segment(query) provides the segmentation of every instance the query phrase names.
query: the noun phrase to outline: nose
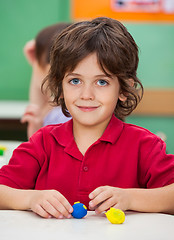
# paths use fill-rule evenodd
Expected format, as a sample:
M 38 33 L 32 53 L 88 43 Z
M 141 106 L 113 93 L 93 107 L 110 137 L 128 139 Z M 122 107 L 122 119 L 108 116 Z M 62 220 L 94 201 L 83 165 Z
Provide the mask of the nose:
M 81 99 L 86 100 L 94 100 L 95 96 L 94 98 L 94 90 L 92 86 L 90 85 L 84 85 L 82 89 L 81 90 Z

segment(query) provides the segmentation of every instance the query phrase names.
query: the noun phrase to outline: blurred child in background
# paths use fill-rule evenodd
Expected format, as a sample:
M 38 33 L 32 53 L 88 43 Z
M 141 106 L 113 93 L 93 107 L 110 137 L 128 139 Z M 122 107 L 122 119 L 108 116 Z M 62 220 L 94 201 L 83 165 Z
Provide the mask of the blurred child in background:
M 55 107 L 50 104 L 50 99 L 49 95 L 42 94 L 41 89 L 42 82 L 45 77 L 48 73 L 50 66 L 50 52 L 51 48 L 54 38 L 54 36 L 58 34 L 64 29 L 70 25 L 69 23 L 60 23 L 46 27 L 37 34 L 36 38 L 26 43 L 24 49 L 24 53 L 26 58 L 28 62 L 32 67 L 32 74 L 30 86 L 29 99 L 29 103 L 21 120 L 22 123 L 28 122 L 27 131 L 28 138 L 41 127 L 46 125 L 66 122 L 66 121 L 70 119 L 66 117 L 62 112 L 60 107 Z

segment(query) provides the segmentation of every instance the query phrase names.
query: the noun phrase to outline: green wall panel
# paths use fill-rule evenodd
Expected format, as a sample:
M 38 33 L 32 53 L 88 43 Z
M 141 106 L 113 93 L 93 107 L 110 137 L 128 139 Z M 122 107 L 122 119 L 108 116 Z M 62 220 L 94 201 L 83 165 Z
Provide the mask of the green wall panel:
M 70 21 L 69 16 L 69 0 L 29 0 L 31 1 L 23 0 L 0 0 L 0 27 L 1 31 L 0 44 L 0 99 L 9 100 L 24 100 L 28 99 L 28 91 L 30 79 L 31 72 L 31 68 L 26 61 L 23 52 L 23 48 L 26 42 L 31 39 L 34 38 L 38 31 L 44 27 L 57 22 L 62 21 Z
M 138 70 L 138 75 L 142 82 L 145 87 L 152 87 L 152 88 L 156 87 L 163 88 L 174 87 L 174 43 L 173 45 L 174 39 L 174 24 L 125 24 L 135 39 L 139 47 L 140 53 L 139 51 L 140 62 Z

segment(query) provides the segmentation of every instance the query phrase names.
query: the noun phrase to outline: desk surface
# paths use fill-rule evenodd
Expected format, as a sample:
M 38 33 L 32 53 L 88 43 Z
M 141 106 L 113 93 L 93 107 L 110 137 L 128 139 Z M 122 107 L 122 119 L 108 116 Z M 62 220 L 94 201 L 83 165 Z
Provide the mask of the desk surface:
M 38 239 L 45 240 L 59 240 L 57 239 L 66 240 L 70 239 L 73 240 L 92 240 L 96 239 L 105 240 L 126 240 L 130 239 L 139 240 L 170 240 L 174 239 L 174 216 L 164 214 L 148 213 L 126 212 L 126 219 L 124 223 L 120 225 L 112 224 L 108 221 L 104 214 L 97 215 L 93 212 L 88 212 L 88 215 L 83 219 L 53 219 L 44 219 L 36 215 L 35 213 L 27 211 L 1 210 L 0 213 L 0 239 L 5 240 L 9 240 L 13 239 L 24 240 Z

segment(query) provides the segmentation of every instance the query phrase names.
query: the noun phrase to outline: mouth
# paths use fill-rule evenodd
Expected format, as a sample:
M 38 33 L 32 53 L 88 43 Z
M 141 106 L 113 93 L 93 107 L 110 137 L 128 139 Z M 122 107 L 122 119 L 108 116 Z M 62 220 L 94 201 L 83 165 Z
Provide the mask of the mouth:
M 90 112 L 95 110 L 99 107 L 97 106 L 78 106 L 79 109 L 84 112 Z

